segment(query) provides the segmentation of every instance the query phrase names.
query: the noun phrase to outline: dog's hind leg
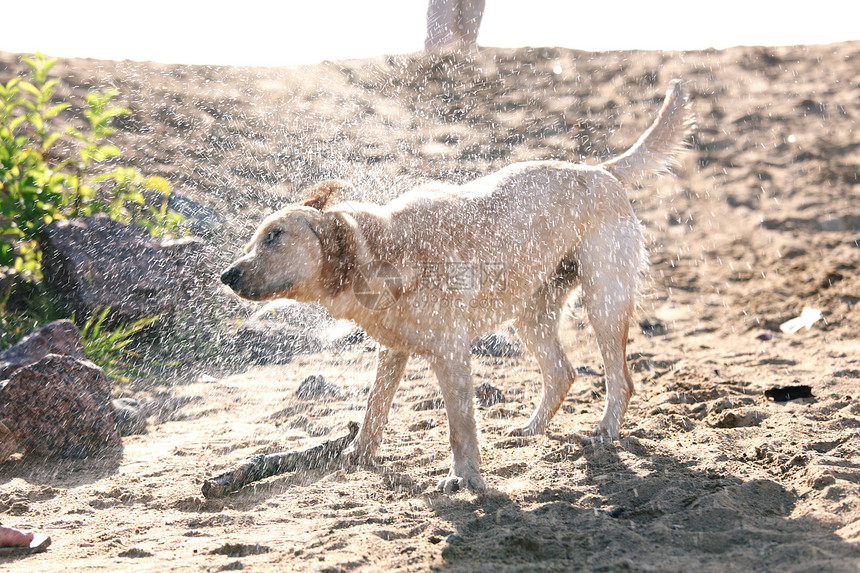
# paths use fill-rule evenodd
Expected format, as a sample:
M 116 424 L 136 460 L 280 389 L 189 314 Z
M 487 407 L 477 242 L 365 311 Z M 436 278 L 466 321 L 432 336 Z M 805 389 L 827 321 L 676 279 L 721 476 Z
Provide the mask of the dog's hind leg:
M 371 389 L 363 423 L 356 438 L 344 452 L 343 457 L 359 463 L 370 463 L 381 442 L 383 430 L 388 418 L 388 414 L 396 391 L 403 376 L 409 357 L 409 352 L 397 351 L 389 349 L 381 349 L 378 354 L 376 378 Z
M 583 287 L 583 302 L 596 337 L 604 364 L 607 394 L 604 411 L 595 433 L 596 438 L 617 439 L 622 421 L 634 389 L 633 381 L 626 362 L 626 348 L 630 321 L 634 313 L 638 279 L 644 256 L 638 222 L 634 219 L 623 219 L 611 228 L 596 230 L 582 243 L 580 260 L 582 265 Z
M 516 322 L 516 330 L 528 348 L 537 359 L 542 375 L 542 395 L 539 403 L 529 421 L 523 426 L 510 430 L 509 435 L 518 436 L 530 436 L 544 432 L 550 420 L 558 410 L 575 378 L 575 370 L 568 359 L 559 339 L 558 328 L 564 305 L 572 290 L 579 284 L 578 265 L 573 257 L 569 256 L 561 262 L 549 280 L 538 289 L 529 305 Z

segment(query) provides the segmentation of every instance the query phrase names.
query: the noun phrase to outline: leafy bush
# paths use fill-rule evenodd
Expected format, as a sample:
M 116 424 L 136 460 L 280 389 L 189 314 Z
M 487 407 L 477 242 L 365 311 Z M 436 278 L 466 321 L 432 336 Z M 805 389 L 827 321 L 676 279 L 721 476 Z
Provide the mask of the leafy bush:
M 163 177 L 142 175 L 137 169 L 117 165 L 122 151 L 105 140 L 115 132 L 111 126 L 114 118 L 131 113 L 127 108 L 111 105 L 119 92 L 114 88 L 86 95 L 86 128 L 58 131 L 52 127 L 53 120 L 71 104 L 65 101 L 55 102 L 55 88 L 59 80 L 48 76 L 56 61 L 39 53 L 22 59 L 29 68 L 29 76 L 13 78 L 0 86 L 0 349 L 8 347 L 33 330 L 49 322 L 68 317 L 71 313 L 41 282 L 41 253 L 38 240 L 40 227 L 55 220 L 87 216 L 102 212 L 119 221 L 143 225 L 155 236 L 183 234 L 181 215 L 168 209 L 170 185 Z M 135 358 L 128 346 L 134 337 L 157 319 L 149 318 L 108 330 L 103 328 L 110 310 L 104 310 L 87 319 L 82 328 L 82 336 L 88 358 L 100 366 L 115 379 L 128 380 L 127 374 L 137 375 L 130 361 Z M 162 196 L 158 207 L 151 207 L 143 194 L 147 191 Z M 60 142 L 69 150 L 63 158 Z
M 120 149 L 104 140 L 115 131 L 110 125 L 115 118 L 130 113 L 127 108 L 110 105 L 119 92 L 114 88 L 86 95 L 88 108 L 83 112 L 89 125 L 81 131 L 70 127 L 62 133 L 51 128 L 52 120 L 69 106 L 69 102 L 52 103 L 58 78 L 49 78 L 48 73 L 57 61 L 38 53 L 34 57 L 22 59 L 30 68 L 29 79 L 17 77 L 0 86 L 0 267 L 10 267 L 27 279 L 39 279 L 41 272 L 41 255 L 38 243 L 39 227 L 58 219 L 86 216 L 103 211 L 115 220 L 143 225 L 154 235 L 181 234 L 182 216 L 167 209 L 170 184 L 163 177 L 142 175 L 137 169 L 114 165 L 121 154 Z M 76 154 L 61 160 L 52 159 L 57 143 L 63 136 L 70 136 Z M 149 206 L 143 194 L 148 190 L 162 193 L 162 199 L 158 208 Z

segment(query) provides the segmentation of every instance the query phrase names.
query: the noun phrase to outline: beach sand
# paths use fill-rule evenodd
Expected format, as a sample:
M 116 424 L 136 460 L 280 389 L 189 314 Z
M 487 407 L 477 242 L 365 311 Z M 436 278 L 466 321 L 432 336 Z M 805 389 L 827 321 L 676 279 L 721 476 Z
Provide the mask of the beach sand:
M 343 434 L 348 420 L 360 421 L 376 361 L 372 340 L 343 350 L 298 356 L 287 364 L 236 368 L 229 375 L 200 366 L 169 388 L 185 405 L 151 421 L 148 434 L 123 438 L 122 448 L 96 459 L 44 461 L 16 456 L 0 465 L 0 521 L 51 535 L 50 551 L 22 559 L 0 558 L 0 568 L 18 571 L 213 571 L 247 569 L 255 571 L 857 571 L 860 567 L 860 136 L 860 42 L 821 46 L 732 48 L 724 51 L 587 53 L 558 48 L 484 49 L 471 56 L 402 55 L 279 69 L 182 66 L 73 59 L 58 62 L 58 94 L 76 103 L 61 122 L 78 122 L 85 92 L 114 84 L 131 110 L 113 137 L 127 163 L 169 178 L 176 192 L 214 209 L 224 220 L 214 240 L 226 261 L 235 256 L 263 215 L 296 199 L 303 188 L 330 176 L 352 181 L 360 199 L 385 201 L 426 180 L 466 181 L 516 161 L 549 158 L 596 163 L 628 148 L 650 124 L 673 77 L 688 81 L 698 125 L 693 145 L 675 172 L 630 191 L 634 208 L 644 223 L 651 264 L 628 350 L 637 388 L 619 442 L 595 447 L 579 445 L 598 421 L 603 405 L 602 364 L 582 309 L 573 300 L 562 323 L 563 341 L 580 375 L 545 436 L 512 440 L 504 431 L 527 420 L 539 394 L 540 378 L 534 358 L 473 358 L 474 383 L 490 382 L 508 401 L 476 410 L 488 493 L 437 494 L 434 483 L 448 472 L 447 425 L 436 382 L 424 361 L 414 358 L 396 398 L 376 468 L 277 476 L 221 500 L 205 500 L 200 491 L 202 481 L 251 455 L 303 448 Z M 340 396 L 306 401 L 295 395 L 301 381 L 317 373 L 340 389 Z M 819 309 L 824 317 L 809 328 L 787 335 L 778 328 L 806 307 Z M 776 403 L 763 392 L 786 385 L 809 385 L 814 397 Z M 0 82 L 23 69 L 13 54 L 0 53 Z M 211 292 L 227 298 L 213 275 Z

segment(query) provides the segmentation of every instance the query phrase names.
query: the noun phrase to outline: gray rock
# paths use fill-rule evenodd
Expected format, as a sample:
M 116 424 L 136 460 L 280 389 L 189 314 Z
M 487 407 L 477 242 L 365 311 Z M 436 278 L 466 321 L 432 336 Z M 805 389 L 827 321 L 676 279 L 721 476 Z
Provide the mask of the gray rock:
M 520 343 L 510 335 L 504 332 L 494 332 L 489 334 L 477 337 L 472 340 L 471 347 L 472 353 L 478 356 L 501 357 L 516 358 L 522 355 Z
M 138 435 L 147 433 L 146 418 L 138 401 L 130 398 L 119 398 L 111 401 L 111 405 L 118 430 L 122 436 Z
M 485 382 L 475 387 L 475 392 L 476 400 L 479 406 L 487 407 L 497 404 L 506 402 L 506 399 L 501 390 L 486 382 Z
M 213 208 L 173 191 L 168 197 L 168 208 L 184 217 L 183 226 L 185 226 L 195 235 L 210 237 L 217 235 L 223 228 L 226 219 Z M 153 192 L 145 193 L 146 202 L 157 210 L 162 206 L 163 196 L 160 192 Z
M 246 362 L 258 364 L 281 364 L 289 362 L 293 356 L 343 348 L 362 342 L 366 339 L 365 333 L 352 322 L 333 319 L 322 306 L 314 304 L 304 304 L 285 299 L 271 302 L 252 315 L 237 331 L 230 345 L 232 354 L 236 356 L 245 357 Z
M 301 382 L 296 392 L 297 397 L 307 400 L 330 398 L 338 398 L 341 394 L 340 389 L 336 386 L 330 383 L 326 382 L 322 375 L 310 375 Z
M 87 218 L 56 221 L 41 230 L 40 239 L 43 255 L 42 269 L 46 282 L 55 288 L 80 316 L 88 316 L 99 309 L 111 307 L 113 320 L 126 322 L 157 315 L 169 315 L 188 308 L 190 301 L 203 295 L 207 287 L 212 288 L 214 272 L 213 257 L 202 240 L 190 237 L 173 240 L 161 240 L 153 237 L 143 228 L 114 221 L 103 214 Z
M 234 338 L 228 344 L 232 355 L 237 359 L 246 363 L 261 364 L 285 364 L 290 362 L 295 355 L 319 352 L 323 350 L 325 346 L 319 338 L 311 332 L 286 325 L 278 327 L 256 323 L 251 323 L 243 326 L 238 329 Z
M 334 321 L 325 308 L 318 304 L 305 304 L 287 299 L 280 299 L 267 303 L 250 317 L 249 322 L 255 322 L 266 323 L 270 325 L 279 324 L 310 330 L 317 329 Z

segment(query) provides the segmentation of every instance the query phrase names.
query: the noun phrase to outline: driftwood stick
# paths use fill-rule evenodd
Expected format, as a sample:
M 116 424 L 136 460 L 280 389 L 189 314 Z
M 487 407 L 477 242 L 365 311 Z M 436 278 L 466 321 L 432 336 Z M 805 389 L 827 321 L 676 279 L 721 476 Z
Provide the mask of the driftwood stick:
M 202 492 L 205 498 L 221 498 L 253 482 L 284 473 L 304 469 L 318 469 L 327 467 L 346 447 L 356 437 L 359 427 L 356 422 L 349 422 L 348 427 L 349 435 L 324 442 L 317 446 L 305 450 L 254 456 L 246 460 L 233 470 L 218 475 L 204 481 Z

